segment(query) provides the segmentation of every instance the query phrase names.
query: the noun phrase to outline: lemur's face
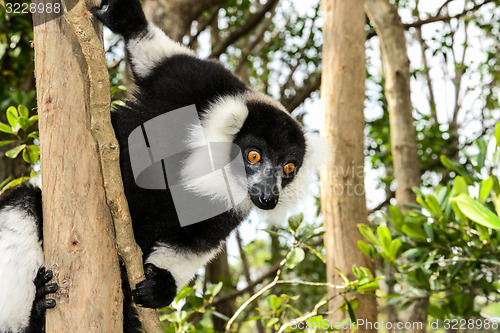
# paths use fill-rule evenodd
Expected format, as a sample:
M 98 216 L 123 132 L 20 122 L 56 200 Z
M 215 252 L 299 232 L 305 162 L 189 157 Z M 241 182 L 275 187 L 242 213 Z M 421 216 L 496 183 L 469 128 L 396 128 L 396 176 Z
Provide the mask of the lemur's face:
M 268 210 L 275 208 L 278 203 L 281 191 L 292 182 L 302 165 L 306 146 L 303 132 L 295 121 L 282 111 L 275 109 L 271 106 L 254 103 L 248 105 L 249 115 L 234 141 L 241 149 L 245 165 L 249 196 L 254 205 L 261 209 Z

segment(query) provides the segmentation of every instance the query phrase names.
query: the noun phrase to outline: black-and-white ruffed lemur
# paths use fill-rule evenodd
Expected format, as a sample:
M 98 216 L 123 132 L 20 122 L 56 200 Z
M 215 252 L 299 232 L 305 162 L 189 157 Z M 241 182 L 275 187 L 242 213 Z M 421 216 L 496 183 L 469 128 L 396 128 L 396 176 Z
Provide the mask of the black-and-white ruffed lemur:
M 122 175 L 136 239 L 144 254 L 145 280 L 137 285 L 130 295 L 136 303 L 144 307 L 157 308 L 169 305 L 179 289 L 193 278 L 197 270 L 216 255 L 228 236 L 245 218 L 252 207 L 267 212 L 272 220 L 282 219 L 308 186 L 308 173 L 316 169 L 313 136 L 305 132 L 281 104 L 262 94 L 254 91 L 216 61 L 198 59 L 193 51 L 169 38 L 157 27 L 146 20 L 139 0 L 109 0 L 92 10 L 93 15 L 113 31 L 124 36 L 128 57 L 138 90 L 132 100 L 112 111 L 112 121 L 120 146 Z M 132 131 L 151 119 L 174 110 L 195 104 L 203 131 L 209 140 L 234 143 L 240 149 L 244 167 L 243 180 L 234 180 L 244 188 L 246 197 L 230 210 L 195 224 L 181 227 L 170 189 L 146 189 L 137 185 L 134 178 L 129 151 L 128 138 Z M 57 285 L 50 282 L 53 274 L 43 268 L 41 190 L 33 185 L 23 185 L 7 191 L 0 198 L 0 332 L 43 332 L 45 310 L 56 305 L 49 296 L 57 290 Z M 209 179 L 201 182 L 190 184 L 192 190 L 200 195 L 217 196 L 220 185 Z M 125 317 L 124 332 L 140 331 L 129 304 L 132 298 L 126 296 L 124 308 Z M 181 173 L 198 168 L 188 157 Z

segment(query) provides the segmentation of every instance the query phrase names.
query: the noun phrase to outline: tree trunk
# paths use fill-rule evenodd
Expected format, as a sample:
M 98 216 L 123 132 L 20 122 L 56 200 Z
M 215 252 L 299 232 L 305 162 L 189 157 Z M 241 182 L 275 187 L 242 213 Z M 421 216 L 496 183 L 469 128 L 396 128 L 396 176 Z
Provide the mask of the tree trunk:
M 106 202 L 97 145 L 92 136 L 90 122 L 90 113 L 93 108 L 101 107 L 90 97 L 99 94 L 109 94 L 109 79 L 103 79 L 92 82 L 89 78 L 89 69 L 77 36 L 90 39 L 99 37 L 92 28 L 86 30 L 71 23 L 71 17 L 87 20 L 89 16 L 84 1 L 64 4 L 72 10 L 64 16 L 48 19 L 51 14 L 41 13 L 34 14 L 35 34 L 34 38 L 40 137 L 43 191 L 44 246 L 46 266 L 54 271 L 54 279 L 60 288 L 56 296 L 57 307 L 47 312 L 47 332 L 122 332 L 122 298 L 119 267 L 114 238 L 114 230 L 109 209 Z M 96 49 L 95 56 L 105 63 L 103 52 Z M 97 82 L 105 83 L 98 87 Z
M 207 281 L 215 285 L 225 278 L 230 281 L 230 274 L 227 253 L 227 247 L 225 246 L 218 256 L 207 265 L 205 271 Z M 233 298 L 221 303 L 216 306 L 216 311 L 229 317 L 231 317 L 234 312 L 235 304 L 235 299 Z M 214 315 L 212 316 L 212 320 L 214 327 L 214 331 L 219 332 L 224 332 L 225 330 L 226 321 Z M 232 286 L 225 285 L 226 289 L 228 287 L 232 290 Z
M 343 283 L 333 266 L 339 267 L 349 278 L 353 278 L 352 265 L 368 267 L 373 270 L 372 262 L 357 248 L 357 241 L 361 239 L 357 226 L 358 223 L 367 223 L 367 215 L 364 188 L 364 130 L 365 122 L 363 113 L 365 92 L 365 36 L 364 31 L 365 17 L 362 0 L 322 0 L 322 9 L 324 21 L 323 30 L 324 39 L 323 52 L 323 69 L 321 93 L 325 116 L 324 126 L 322 133 L 331 149 L 327 166 L 321 170 L 321 198 L 325 229 L 325 245 L 327 257 L 327 281 L 340 286 Z M 373 323 L 377 321 L 376 300 L 372 297 L 366 296 L 360 299 L 361 306 L 356 312 L 356 317 Z M 334 311 L 329 319 L 336 323 L 346 318 L 348 314 L 337 311 L 338 302 L 330 302 L 330 310 Z M 361 326 L 359 332 L 376 332 Z M 330 289 L 329 296 L 333 296 L 338 291 Z
M 403 25 L 396 9 L 388 0 L 365 0 L 365 7 L 367 14 L 374 26 L 379 38 L 385 68 L 386 84 L 385 88 L 390 116 L 391 145 L 396 184 L 396 199 L 399 207 L 405 211 L 404 203 L 415 203 L 416 196 L 411 188 L 420 186 L 420 175 L 415 130 L 413 124 L 411 96 L 410 91 L 410 70 Z M 429 300 L 426 296 L 416 301 L 406 310 L 401 315 L 399 319 L 408 322 L 424 322 L 422 330 L 416 329 L 408 332 L 424 332 L 427 320 L 426 310 Z

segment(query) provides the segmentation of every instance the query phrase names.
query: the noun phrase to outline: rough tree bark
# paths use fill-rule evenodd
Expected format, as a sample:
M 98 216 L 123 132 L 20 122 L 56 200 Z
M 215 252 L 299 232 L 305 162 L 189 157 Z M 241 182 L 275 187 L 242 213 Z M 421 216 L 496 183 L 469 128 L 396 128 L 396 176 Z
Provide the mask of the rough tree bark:
M 357 229 L 357 223 L 367 223 L 367 215 L 364 188 L 364 128 L 365 124 L 363 111 L 364 107 L 365 75 L 365 36 L 364 31 L 365 17 L 362 0 L 322 0 L 324 46 L 323 47 L 323 67 L 321 91 L 325 119 L 322 133 L 331 149 L 327 165 L 321 170 L 321 200 L 326 234 L 324 238 L 327 257 L 327 281 L 340 286 L 343 283 L 333 266 L 337 266 L 352 279 L 352 265 L 363 266 L 373 269 L 371 261 L 357 249 L 357 241 L 362 238 Z M 355 312 L 358 318 L 373 322 L 377 320 L 376 302 L 375 298 L 366 296 L 360 299 L 361 307 Z M 329 319 L 336 323 L 346 318 L 347 314 L 338 311 L 336 302 L 331 302 L 329 307 L 332 312 Z M 376 332 L 365 327 L 359 327 L 359 332 Z M 330 289 L 329 296 L 333 296 L 337 291 Z
M 82 214 L 81 219 L 70 225 L 71 238 L 81 227 L 78 222 L 97 218 L 104 230 L 89 224 L 92 232 L 77 240 L 71 240 L 73 246 L 85 244 L 84 250 L 90 252 L 91 263 L 102 261 L 97 267 L 99 271 L 111 273 L 108 281 L 94 281 L 82 275 L 82 289 L 75 281 L 67 282 L 76 292 L 69 287 L 64 291 L 77 300 L 70 303 L 70 311 L 62 308 L 57 319 L 53 322 L 48 315 L 48 330 L 78 332 L 68 327 L 58 319 L 73 317 L 74 306 L 90 324 L 105 332 L 122 332 L 122 300 L 119 271 L 116 277 L 117 258 L 114 243 L 113 225 L 110 221 L 110 210 L 114 221 L 118 249 L 127 269 L 128 278 L 132 286 L 143 280 L 142 254 L 134 239 L 128 206 L 123 189 L 119 163 L 119 149 L 110 118 L 109 78 L 100 39 L 91 21 L 87 9 L 93 5 L 91 1 L 81 1 L 75 4 L 67 2 L 68 7 L 73 9 L 64 16 L 65 26 L 58 28 L 58 18 L 35 31 L 35 49 L 38 79 L 38 103 L 46 107 L 40 111 L 40 136 L 51 138 L 42 145 L 42 163 L 44 167 L 42 176 L 57 193 L 49 192 L 47 197 L 44 187 L 44 212 L 50 210 L 49 218 L 44 217 L 46 230 L 54 229 L 61 234 L 55 237 L 56 243 L 45 246 L 48 259 L 53 259 L 52 252 L 62 257 L 63 263 L 71 265 L 61 271 L 68 270 L 71 278 L 77 266 L 72 264 L 76 260 L 60 249 L 56 249 L 59 239 L 67 237 L 68 232 L 63 225 L 52 225 L 50 219 L 57 218 L 57 214 L 71 214 L 73 209 L 79 209 Z M 88 293 L 89 284 L 99 286 L 104 282 L 114 293 L 118 285 L 118 294 L 106 299 L 115 306 L 108 312 L 105 304 L 93 304 L 95 316 L 88 315 L 78 302 L 92 300 L 93 294 Z M 138 307 L 139 316 L 146 332 L 162 332 L 155 310 Z M 49 83 L 56 81 L 62 87 L 76 76 L 80 79 L 71 91 L 72 95 L 79 96 L 75 105 L 62 101 L 65 91 L 54 89 Z M 71 188 L 78 202 L 77 207 L 71 207 L 75 200 L 69 200 L 59 212 L 51 209 L 59 195 L 65 195 L 66 188 Z M 78 134 L 82 135 L 89 144 L 81 147 L 75 139 L 64 149 L 57 145 L 75 134 L 75 127 Z M 50 52 L 50 48 L 44 48 L 47 37 L 56 40 L 63 39 L 65 47 L 59 48 L 59 52 Z M 75 67 L 73 71 L 57 71 L 57 66 L 59 58 L 71 59 L 67 62 Z M 51 158 L 49 167 L 45 167 L 44 157 L 49 156 L 51 151 L 59 151 L 60 159 Z M 78 171 L 86 170 L 87 176 L 82 184 L 71 181 L 79 176 Z M 95 251 L 100 246 L 93 246 L 87 237 L 98 240 L 97 245 L 105 242 L 105 252 Z M 47 16 L 34 15 L 35 25 L 47 21 Z M 67 125 L 67 130 L 54 134 L 54 127 Z M 54 181 L 59 175 L 63 181 L 61 190 Z M 60 175 L 50 168 L 51 165 L 61 167 Z M 88 332 L 89 326 L 84 327 L 77 322 L 82 332 Z M 87 208 L 95 208 L 95 213 L 86 213 Z M 104 206 L 103 185 L 108 206 Z M 46 171 L 50 171 L 52 178 L 44 177 Z M 67 153 L 67 149 L 73 149 L 73 155 Z M 102 317 L 106 319 L 108 326 L 104 326 Z M 86 192 L 93 197 L 87 201 Z M 93 171 L 86 169 L 87 164 L 92 167 Z M 84 156 L 84 161 L 77 159 Z M 99 294 L 99 288 L 94 291 Z M 95 141 L 91 141 L 90 134 Z
M 374 26 L 380 42 L 385 69 L 386 83 L 385 87 L 390 117 L 391 147 L 393 156 L 395 177 L 397 185 L 396 192 L 396 199 L 399 207 L 405 211 L 404 203 L 414 203 L 416 198 L 412 188 L 420 186 L 420 174 L 415 131 L 413 124 L 412 107 L 410 92 L 410 71 L 403 25 L 396 9 L 388 0 L 365 0 L 365 6 L 366 12 Z M 425 311 L 428 305 L 429 299 L 425 297 L 414 302 L 411 307 L 401 314 L 401 320 L 410 322 L 424 322 L 423 330 L 416 329 L 410 332 L 421 332 L 425 331 L 427 316 Z
M 97 107 L 90 96 L 100 92 L 109 95 L 109 86 L 103 88 L 89 80 L 89 71 L 82 48 L 76 35 L 83 33 L 92 34 L 88 37 L 97 38 L 94 30 L 88 31 L 70 21 L 70 17 L 88 17 L 84 2 L 72 3 L 68 1 L 64 4 L 72 9 L 69 14 L 50 19 L 50 14 L 40 13 L 34 14 L 35 34 L 34 38 L 40 137 L 43 191 L 44 246 L 46 266 L 54 271 L 54 279 L 60 288 L 55 298 L 57 302 L 56 308 L 47 312 L 47 332 L 122 332 L 122 299 L 119 264 L 115 246 L 113 224 L 105 196 L 97 146 L 92 136 L 90 128 L 90 109 Z M 97 57 L 105 58 L 99 52 Z

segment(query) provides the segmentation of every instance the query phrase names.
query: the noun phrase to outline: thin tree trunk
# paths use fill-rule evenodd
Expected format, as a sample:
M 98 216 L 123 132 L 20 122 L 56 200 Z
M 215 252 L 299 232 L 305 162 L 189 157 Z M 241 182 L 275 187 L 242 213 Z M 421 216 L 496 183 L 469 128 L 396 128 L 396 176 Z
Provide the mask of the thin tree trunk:
M 84 1 L 64 4 L 73 10 L 69 14 L 48 20 L 49 13 L 34 13 L 35 35 L 34 39 L 40 135 L 43 190 L 44 247 L 46 266 L 55 272 L 54 279 L 60 288 L 56 296 L 57 307 L 47 312 L 47 332 L 122 332 L 123 314 L 119 264 L 115 244 L 113 224 L 105 196 L 97 146 L 92 136 L 89 116 L 92 108 L 103 107 L 90 97 L 99 94 L 99 88 L 89 78 L 89 70 L 77 34 L 90 39 L 98 37 L 92 28 L 86 30 L 71 23 L 71 18 L 88 15 Z M 109 94 L 109 88 L 101 87 L 101 94 Z M 95 56 L 105 59 L 100 50 L 96 50 Z
M 410 71 L 403 25 L 396 9 L 388 0 L 365 0 L 365 9 L 376 30 L 380 42 L 385 69 L 386 81 L 386 92 L 390 116 L 391 145 L 395 175 L 397 185 L 396 192 L 396 199 L 400 208 L 405 210 L 404 203 L 415 203 L 415 195 L 411 188 L 420 186 L 420 174 L 415 131 L 413 124 L 412 107 L 410 92 Z M 424 322 L 422 331 L 417 328 L 408 332 L 424 332 L 427 320 L 426 310 L 429 302 L 428 296 L 416 301 L 406 310 L 401 314 L 400 319 L 409 322 Z
M 230 281 L 230 274 L 227 253 L 227 247 L 224 247 L 223 251 L 212 261 L 208 264 L 205 271 L 207 281 L 214 284 L 221 282 L 222 278 L 226 277 Z M 216 306 L 216 311 L 225 315 L 231 317 L 234 312 L 235 304 L 235 299 L 233 298 L 221 303 Z M 225 330 L 226 321 L 214 315 L 212 318 L 215 332 L 224 332 Z
M 357 223 L 367 223 L 367 215 L 364 188 L 364 130 L 365 122 L 363 113 L 365 92 L 365 38 L 364 31 L 365 17 L 362 0 L 322 0 L 324 46 L 323 47 L 323 69 L 321 93 L 325 116 L 324 126 L 322 132 L 331 148 L 328 164 L 321 172 L 321 198 L 325 229 L 325 244 L 327 259 L 327 281 L 340 286 L 343 283 L 333 266 L 337 266 L 352 279 L 352 265 L 368 267 L 373 270 L 373 266 L 370 260 L 358 250 L 357 242 L 361 237 L 357 228 Z M 377 319 L 376 299 L 366 296 L 360 299 L 360 307 L 356 312 L 357 318 L 375 323 Z M 336 323 L 347 317 L 346 313 L 337 311 L 338 304 L 331 302 L 329 308 L 333 312 L 329 319 Z M 359 332 L 375 332 L 375 330 L 360 326 Z M 337 291 L 330 289 L 330 297 Z

